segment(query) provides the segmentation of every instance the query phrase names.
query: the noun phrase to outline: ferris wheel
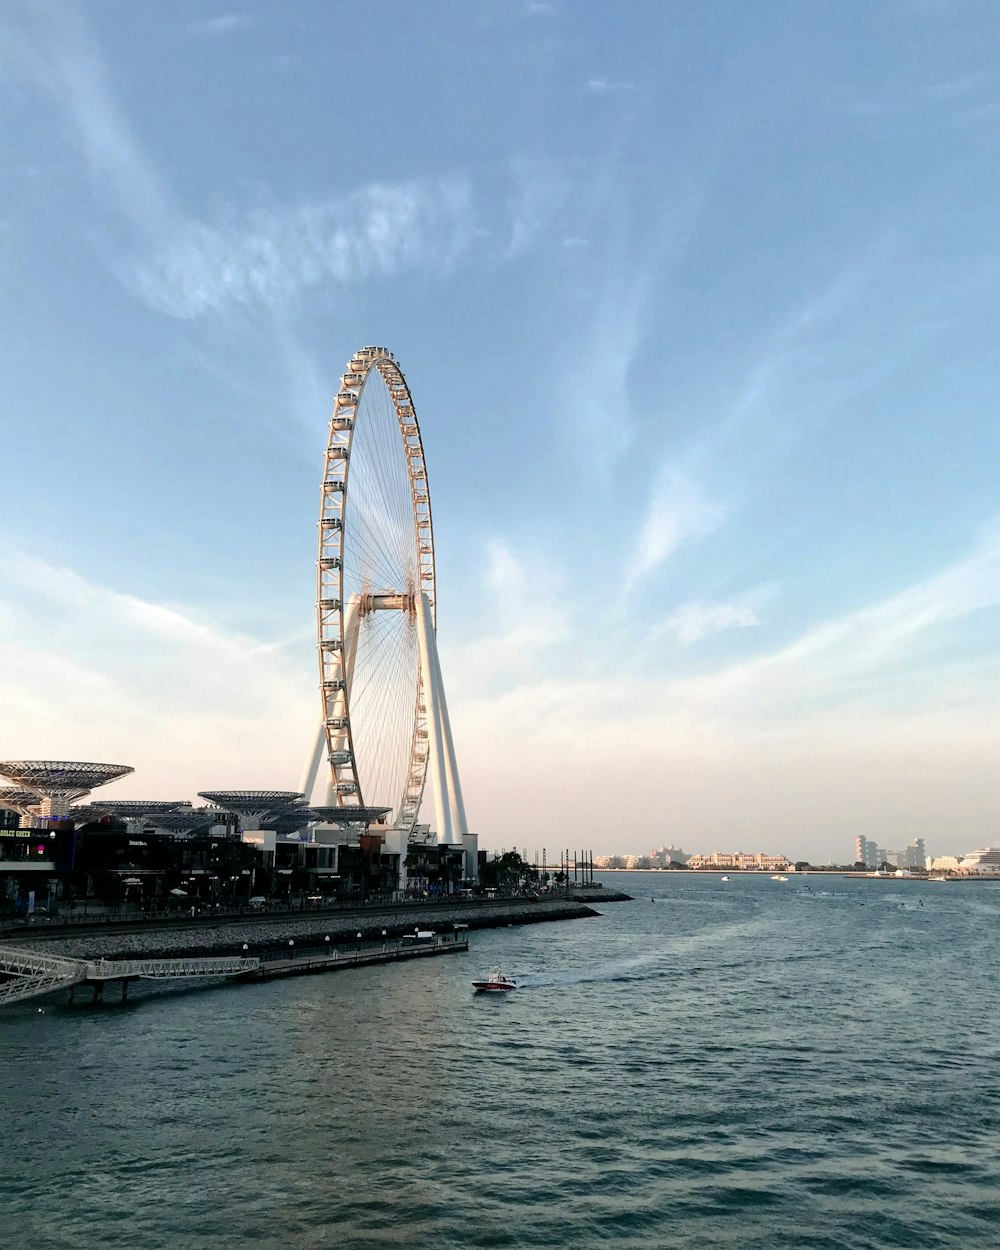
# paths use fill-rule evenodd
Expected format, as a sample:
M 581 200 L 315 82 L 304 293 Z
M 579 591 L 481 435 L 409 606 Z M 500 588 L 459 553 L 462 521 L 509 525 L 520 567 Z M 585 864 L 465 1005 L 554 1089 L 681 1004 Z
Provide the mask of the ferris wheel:
M 316 747 L 304 777 L 303 791 L 310 794 L 324 746 L 330 768 L 326 802 L 349 810 L 390 805 L 395 829 L 411 832 L 416 824 L 429 769 L 433 774 L 438 832 L 443 842 L 461 841 L 467 829 L 436 648 L 436 587 L 432 515 L 423 447 L 412 395 L 394 355 L 383 347 L 365 347 L 354 353 L 342 377 L 329 427 L 319 517 L 317 621 L 322 713 Z

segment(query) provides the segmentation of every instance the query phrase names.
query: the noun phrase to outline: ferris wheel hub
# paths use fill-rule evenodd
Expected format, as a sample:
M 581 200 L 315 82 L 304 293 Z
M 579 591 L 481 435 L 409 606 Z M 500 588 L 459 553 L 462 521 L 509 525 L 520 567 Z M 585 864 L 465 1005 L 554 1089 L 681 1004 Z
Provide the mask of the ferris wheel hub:
M 382 591 L 375 593 L 364 593 L 359 596 L 358 603 L 358 612 L 361 617 L 373 612 L 386 610 L 401 611 L 412 615 L 416 612 L 415 596 L 412 592 L 408 593 L 403 593 L 392 591 Z

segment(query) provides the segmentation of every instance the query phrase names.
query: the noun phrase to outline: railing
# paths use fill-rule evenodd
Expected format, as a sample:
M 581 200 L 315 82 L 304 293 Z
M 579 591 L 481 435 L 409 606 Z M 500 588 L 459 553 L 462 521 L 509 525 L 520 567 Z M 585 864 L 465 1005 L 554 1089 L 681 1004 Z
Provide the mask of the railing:
M 82 961 L 67 957 L 54 956 L 15 947 L 0 947 L 0 972 L 12 976 L 65 976 L 82 968 Z
M 36 913 L 33 917 L 9 916 L 0 919 L 0 924 L 10 933 L 29 927 L 40 930 L 125 924 L 186 925 L 227 920 L 281 916 L 356 913 L 381 909 L 471 906 L 515 900 L 525 902 L 543 898 L 564 897 L 574 889 L 560 885 L 542 893 L 532 890 L 499 890 L 489 895 L 434 894 L 402 896 L 397 892 L 371 894 L 362 898 L 338 899 L 313 903 L 304 895 L 282 901 L 274 901 L 258 908 L 242 904 L 208 904 L 191 900 L 196 909 L 193 916 L 190 907 L 137 909 L 91 904 L 60 904 L 58 914 Z
M 83 980 L 86 974 L 86 964 L 82 961 L 69 958 L 56 957 L 15 948 L 0 948 L 0 972 L 12 979 L 0 983 L 0 1005 L 22 1001 L 48 994 L 57 989 L 73 985 Z
M 91 980 L 111 980 L 141 977 L 147 979 L 189 978 L 205 976 L 231 976 L 256 971 L 260 965 L 259 957 L 231 957 L 201 957 L 154 959 L 89 961 L 86 965 L 86 979 Z
M 41 996 L 85 982 L 93 983 L 99 986 L 108 981 L 137 979 L 171 979 L 231 976 L 258 971 L 261 960 L 257 957 L 196 957 L 173 959 L 106 960 L 90 961 L 50 956 L 33 951 L 0 947 L 0 974 L 11 978 L 0 983 L 0 1006 Z

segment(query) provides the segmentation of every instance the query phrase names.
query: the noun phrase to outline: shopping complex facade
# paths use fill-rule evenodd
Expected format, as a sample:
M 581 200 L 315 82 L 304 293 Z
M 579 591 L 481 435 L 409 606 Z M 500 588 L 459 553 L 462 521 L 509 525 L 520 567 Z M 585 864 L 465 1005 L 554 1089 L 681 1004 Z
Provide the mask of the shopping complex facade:
M 468 862 L 468 847 L 441 845 L 428 826 L 417 825 L 404 839 L 385 823 L 385 808 L 315 808 L 300 793 L 271 791 L 202 791 L 205 806 L 156 800 L 80 801 L 92 788 L 133 771 L 119 766 L 20 761 L 0 763 L 0 810 L 0 910 L 17 914 L 94 904 L 140 909 L 252 906 L 253 902 L 308 896 L 318 903 L 327 899 L 453 892 L 475 878 L 478 864 Z

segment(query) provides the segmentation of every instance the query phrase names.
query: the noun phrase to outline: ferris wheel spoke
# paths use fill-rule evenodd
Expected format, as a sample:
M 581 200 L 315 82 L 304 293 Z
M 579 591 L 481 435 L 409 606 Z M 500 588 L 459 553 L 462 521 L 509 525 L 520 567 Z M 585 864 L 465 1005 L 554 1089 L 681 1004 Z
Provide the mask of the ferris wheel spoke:
M 393 636 L 399 628 L 391 625 L 383 631 L 377 652 L 366 657 L 369 661 L 366 685 L 359 691 L 359 704 L 365 706 L 364 733 L 371 751 L 372 768 L 362 780 L 377 802 L 398 802 L 398 794 L 382 792 L 392 772 L 393 758 L 403 745 L 401 732 L 404 722 L 403 712 L 406 702 L 412 702 L 413 691 L 409 690 L 402 649 L 397 649 Z
M 368 542 L 359 538 L 351 543 L 349 550 L 345 543 L 343 561 L 346 571 L 352 573 L 360 585 L 374 583 L 373 571 L 381 574 L 387 586 L 393 586 L 398 577 L 397 570 L 382 550 Z
M 358 526 L 358 532 L 348 531 L 345 552 L 350 547 L 356 548 L 361 555 L 382 571 L 390 585 L 400 580 L 405 563 L 399 558 L 399 552 L 394 540 L 380 535 L 379 531 L 369 520 Z M 347 519 L 349 526 L 351 519 L 349 515 Z M 372 509 L 368 504 L 368 514 Z

